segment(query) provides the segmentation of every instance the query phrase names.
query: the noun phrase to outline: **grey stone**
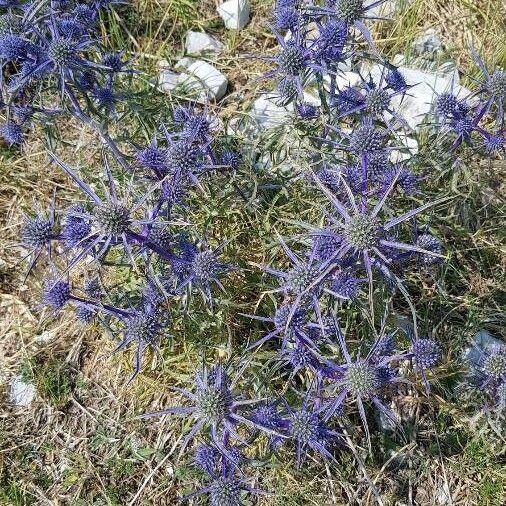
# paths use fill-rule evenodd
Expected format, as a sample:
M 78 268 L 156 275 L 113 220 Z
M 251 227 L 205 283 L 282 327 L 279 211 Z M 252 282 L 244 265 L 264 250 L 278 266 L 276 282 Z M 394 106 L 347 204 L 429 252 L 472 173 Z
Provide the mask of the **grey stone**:
M 169 70 L 162 70 L 159 75 L 158 85 L 160 90 L 163 92 L 169 92 L 173 90 L 178 84 L 179 74 L 176 73 Z
M 223 43 L 211 36 L 203 32 L 187 31 L 186 38 L 185 46 L 187 54 L 200 54 L 208 52 L 213 52 L 218 53 L 222 51 L 225 47 Z
M 273 93 L 267 93 L 262 95 L 254 101 L 250 113 L 251 118 L 259 128 L 272 128 L 280 126 L 287 123 L 290 119 L 290 114 L 293 110 L 293 106 L 281 106 L 276 103 L 279 97 Z
M 493 336 L 491 333 L 486 330 L 480 330 L 475 335 L 470 346 L 465 349 L 462 354 L 462 359 L 470 365 L 476 367 L 480 366 L 482 356 L 484 352 L 488 353 L 506 346 L 505 342 Z
M 249 0 L 228 0 L 217 7 L 217 11 L 219 15 L 223 20 L 226 28 L 231 29 L 242 29 L 248 24 L 250 17 L 250 7 Z
M 175 69 L 180 70 L 184 70 L 188 69 L 191 65 L 197 61 L 199 61 L 197 59 L 188 57 L 184 57 L 179 60 L 178 60 L 174 66 Z
M 29 406 L 33 401 L 35 397 L 36 393 L 36 388 L 33 384 L 25 382 L 20 376 L 16 376 L 13 380 L 10 385 L 10 389 L 9 396 L 10 400 L 15 406 L 24 407 Z
M 453 75 L 445 75 L 435 72 L 427 72 L 402 66 L 397 69 L 401 72 L 410 88 L 404 95 L 398 95 L 393 98 L 391 102 L 391 106 L 401 117 L 405 119 L 410 128 L 415 129 L 422 123 L 428 113 L 431 111 L 435 96 L 445 92 L 451 91 L 461 99 L 468 98 L 472 92 L 456 83 Z M 379 84 L 383 70 L 379 65 L 375 65 L 371 70 L 371 76 L 374 81 Z
M 179 75 L 178 83 L 186 87 L 191 91 L 196 93 L 196 100 L 204 103 L 210 100 L 220 100 L 225 94 L 227 89 L 228 81 L 226 77 L 214 67 L 210 64 L 201 60 L 197 60 L 188 67 L 186 73 Z
M 441 41 L 440 37 L 438 33 L 435 29 L 430 28 L 420 36 L 413 41 L 412 45 L 412 49 L 413 53 L 417 56 L 422 56 L 429 59 L 435 59 L 435 57 L 443 51 L 443 45 Z

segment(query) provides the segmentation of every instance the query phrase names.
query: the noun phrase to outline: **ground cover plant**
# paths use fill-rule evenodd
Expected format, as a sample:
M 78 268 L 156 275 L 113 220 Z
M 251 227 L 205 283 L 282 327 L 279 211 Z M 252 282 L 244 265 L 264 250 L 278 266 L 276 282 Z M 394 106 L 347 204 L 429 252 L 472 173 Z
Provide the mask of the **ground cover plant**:
M 39 437 L 41 420 L 28 418 L 22 428 L 3 418 L 13 466 L 2 470 L 2 500 L 16 504 L 37 503 L 51 497 L 70 504 L 176 504 L 180 499 L 197 504 L 413 504 L 430 504 L 430 494 L 416 476 L 438 476 L 432 465 L 443 469 L 444 482 L 435 488 L 450 503 L 463 487 L 471 503 L 500 504 L 503 491 L 500 475 L 506 353 L 503 344 L 482 351 L 472 368 L 458 357 L 468 333 L 488 319 L 492 330 L 500 329 L 501 287 L 461 299 L 470 267 L 500 276 L 496 239 L 501 213 L 494 191 L 479 209 L 470 209 L 466 196 L 480 192 L 471 165 L 499 175 L 505 148 L 504 131 L 505 73 L 470 50 L 476 69 L 466 94 L 456 86 L 432 96 L 431 112 L 417 133 L 398 108 L 414 88 L 373 39 L 375 11 L 383 2 L 340 1 L 314 4 L 280 1 L 271 14 L 273 47 L 267 56 L 259 50 L 242 52 L 240 59 L 260 62 L 259 82 L 275 91 L 277 104 L 293 108 L 293 128 L 247 136 L 241 128 L 252 118 L 242 117 L 238 129 L 227 128 L 217 109 L 188 100 L 167 102 L 145 84 L 142 68 L 121 55 L 126 46 L 103 50 L 97 41 L 102 22 L 114 33 L 113 14 L 130 6 L 40 3 L 4 7 L 11 24 L 1 39 L 5 120 L 2 131 L 12 161 L 38 137 L 37 154 L 55 173 L 58 191 L 46 188 L 48 207 L 25 208 L 14 246 L 28 257 L 19 282 L 38 286 L 43 329 L 62 324 L 78 344 L 65 351 L 56 343 L 31 355 L 21 348 L 23 378 L 34 383 L 48 407 L 47 421 L 63 426 L 76 417 L 76 431 L 86 435 L 55 469 L 40 463 L 53 457 L 59 443 Z M 70 127 L 102 142 L 80 159 Z M 55 44 L 73 50 L 63 65 L 52 58 Z M 350 65 L 361 69 L 354 85 L 343 79 Z M 30 65 L 28 91 L 15 84 Z M 483 232 L 488 248 L 468 248 L 467 240 L 480 241 Z M 82 26 L 80 11 L 91 8 L 91 26 Z M 87 328 L 103 336 L 91 350 Z M 415 135 L 420 149 L 414 155 L 406 140 Z M 87 407 L 96 388 L 102 392 L 98 405 Z M 268 171 L 257 161 L 266 155 L 273 163 Z M 23 334 L 7 326 L 4 339 Z M 16 112 L 30 103 L 25 122 Z M 117 370 L 111 383 L 100 370 Z M 469 486 L 471 472 L 485 474 Z M 27 486 L 25 473 L 36 474 Z M 27 444 L 17 438 L 32 433 Z

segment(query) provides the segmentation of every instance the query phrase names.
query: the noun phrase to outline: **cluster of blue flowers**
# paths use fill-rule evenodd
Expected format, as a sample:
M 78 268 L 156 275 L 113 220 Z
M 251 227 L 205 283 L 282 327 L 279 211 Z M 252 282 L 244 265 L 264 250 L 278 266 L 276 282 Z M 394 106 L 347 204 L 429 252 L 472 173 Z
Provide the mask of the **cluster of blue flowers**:
M 49 211 L 27 215 L 21 231 L 22 244 L 30 249 L 30 272 L 43 253 L 47 253 L 51 278 L 45 283 L 43 302 L 55 311 L 59 311 L 69 302 L 76 307 L 78 320 L 86 324 L 107 314 L 118 322 L 118 330 L 123 336 L 116 351 L 135 345 L 134 373 L 131 380 L 139 373 L 144 352 L 149 347 L 156 347 L 168 327 L 167 300 L 187 298 L 192 291 L 200 292 L 206 303 L 212 304 L 212 286 L 216 283 L 221 289 L 220 277 L 233 268 L 219 259 L 224 245 L 211 249 L 205 238 L 193 243 L 184 227 L 189 191 L 203 189 L 204 178 L 221 169 L 230 170 L 237 166 L 238 157 L 226 150 L 219 159 L 213 148 L 212 123 L 205 112 L 198 112 L 192 108 L 181 106 L 174 111 L 175 132 L 170 133 L 166 127 L 162 128 L 163 148 L 155 136 L 149 146 L 137 149 L 128 174 L 133 180 L 127 189 L 120 187 L 115 180 L 106 154 L 104 157 L 104 177 L 107 182 L 100 192 L 87 183 L 76 170 L 50 152 L 51 159 L 71 178 L 82 194 L 80 201 L 56 213 L 55 198 Z M 123 307 L 111 303 L 109 293 L 101 281 L 106 265 L 130 268 L 146 281 L 142 295 L 138 301 L 124 300 Z M 84 264 L 90 272 L 90 261 L 94 273 L 80 291 L 71 286 L 70 272 Z
M 439 363 L 442 350 L 435 340 L 419 335 L 416 311 L 405 276 L 415 269 L 436 272 L 444 257 L 443 245 L 419 216 L 443 201 L 421 203 L 404 212 L 395 211 L 414 196 L 423 201 L 422 184 L 426 176 L 403 142 L 413 131 L 394 106 L 395 98 L 407 96 L 410 88 L 400 70 L 380 57 L 365 23 L 384 1 L 330 0 L 323 2 L 277 0 L 274 16 L 274 30 L 280 45 L 279 55 L 264 58 L 276 67 L 265 76 L 275 78 L 281 104 L 293 104 L 295 114 L 311 127 L 312 151 L 300 162 L 304 183 L 320 198 L 321 218 L 317 224 L 305 223 L 303 238 L 288 242 L 278 235 L 280 246 L 288 259 L 289 267 L 258 266 L 276 279 L 280 301 L 272 316 L 243 315 L 273 328 L 245 351 L 250 355 L 276 342 L 276 368 L 289 372 L 289 383 L 298 382 L 299 401 L 279 395 L 257 398 L 238 384 L 251 360 L 242 358 L 236 372 L 220 364 L 198 369 L 192 389 L 173 389 L 185 399 L 185 404 L 142 416 L 181 415 L 193 418 L 193 426 L 182 442 L 182 451 L 198 436 L 206 442 L 196 446 L 194 463 L 209 475 L 209 485 L 191 495 L 208 494 L 213 506 L 238 506 L 244 492 L 263 494 L 249 485 L 241 473 L 250 441 L 263 434 L 272 453 L 292 445 L 298 467 L 309 452 L 335 462 L 335 449 L 345 444 L 343 419 L 357 415 L 370 448 L 369 408 L 374 408 L 402 433 L 401 420 L 389 403 L 419 376 L 429 390 L 428 371 Z M 217 143 L 212 117 L 194 107 L 176 107 L 171 124 L 162 126 L 151 142 L 126 155 L 92 116 L 113 109 L 117 98 L 113 90 L 114 77 L 127 70 L 121 55 L 102 52 L 95 33 L 98 12 L 109 2 L 75 3 L 70 1 L 21 3 L 4 1 L 0 29 L 0 58 L 2 62 L 2 110 L 7 115 L 0 134 L 10 144 L 21 144 L 26 126 L 35 114 L 50 115 L 66 110 L 97 131 L 111 153 L 104 153 L 104 186 L 99 190 L 52 151 L 50 157 L 78 187 L 83 198 L 62 211 L 56 211 L 56 194 L 49 211 L 27 215 L 21 231 L 22 244 L 30 249 L 30 272 L 42 257 L 52 273 L 44 283 L 43 303 L 57 312 L 70 303 L 82 323 L 101 321 L 118 333 L 117 351 L 134 347 L 133 379 L 139 373 L 145 351 L 166 339 L 170 321 L 169 300 L 178 303 L 198 291 L 207 305 L 213 305 L 213 286 L 225 290 L 219 279 L 234 267 L 220 259 L 224 244 L 211 249 L 206 238 L 194 241 L 185 227 L 189 194 L 200 191 L 211 176 L 240 168 L 241 156 Z M 462 142 L 480 144 L 489 154 L 504 151 L 505 72 L 487 70 L 478 59 L 484 77 L 475 94 L 462 100 L 451 91 L 434 97 L 436 127 L 455 150 Z M 482 383 L 501 407 L 505 405 L 506 354 L 501 352 L 483 358 Z M 106 269 L 127 267 L 144 279 L 141 295 L 113 297 L 103 282 Z M 351 86 L 341 78 L 350 61 L 373 64 L 380 70 Z M 346 316 L 349 307 L 360 310 L 365 338 L 351 348 Z M 89 273 L 82 288 L 74 287 L 70 276 L 77 267 Z M 50 85 L 59 99 L 56 109 L 42 107 Z M 400 329 L 398 314 L 393 312 L 394 301 L 411 316 Z M 119 185 L 109 160 L 122 167 L 121 179 L 130 178 L 130 185 Z
M 44 125 L 54 123 L 55 117 L 70 113 L 98 132 L 103 140 L 126 167 L 126 162 L 100 121 L 112 113 L 120 98 L 113 88 L 120 73 L 130 72 L 121 52 L 108 52 L 101 46 L 98 30 L 99 13 L 116 2 L 109 0 L 76 1 L 72 0 L 51 0 L 27 1 L 9 0 L 0 4 L 0 123 L 0 138 L 9 145 L 21 145 L 30 126 L 35 123 Z
M 233 476 L 248 459 L 239 451 L 244 441 L 263 433 L 268 437 L 271 452 L 292 444 L 299 467 L 308 451 L 335 462 L 334 450 L 345 443 L 342 431 L 344 417 L 353 416 L 355 404 L 370 449 L 371 445 L 368 412 L 373 407 L 402 434 L 402 420 L 390 405 L 418 375 L 429 392 L 428 371 L 441 360 L 441 347 L 435 340 L 418 334 L 417 315 L 404 275 L 416 269 L 436 273 L 445 256 L 442 243 L 420 220 L 420 215 L 445 200 L 423 203 L 401 213 L 395 212 L 411 195 L 423 199 L 421 184 L 427 177 L 402 141 L 413 132 L 406 120 L 396 111 L 394 98 L 407 96 L 410 89 L 400 69 L 381 58 L 373 44 L 365 22 L 383 1 L 329 0 L 322 5 L 294 0 L 277 0 L 274 19 L 275 33 L 280 46 L 279 55 L 262 58 L 276 67 L 263 77 L 275 78 L 280 104 L 293 106 L 296 116 L 311 126 L 313 150 L 301 164 L 307 183 L 322 196 L 320 224 L 303 224 L 308 233 L 291 248 L 280 235 L 279 242 L 291 266 L 283 271 L 270 266 L 257 266 L 278 280 L 274 291 L 283 297 L 271 318 L 245 314 L 274 328 L 246 350 L 250 353 L 269 342 L 279 348 L 277 369 L 290 371 L 289 381 L 301 399 L 294 404 L 281 395 L 268 401 L 237 398 L 227 374 L 220 365 L 197 373 L 194 391 L 179 391 L 189 403 L 145 416 L 191 414 L 196 422 L 183 443 L 184 448 L 197 433 L 206 431 L 210 444 L 196 447 L 195 464 L 210 475 L 211 484 L 199 492 L 209 494 L 211 505 L 239 505 L 242 490 L 258 493 Z M 452 151 L 463 142 L 483 146 L 488 154 L 504 151 L 504 72 L 498 70 L 491 74 L 479 62 L 485 78 L 474 95 L 460 100 L 451 90 L 434 98 L 435 132 L 442 132 Z M 504 406 L 505 356 L 502 351 L 483 359 L 481 382 L 500 406 Z M 341 324 L 349 307 L 359 308 L 369 339 L 350 349 Z M 380 71 L 350 86 L 340 79 L 350 59 L 375 66 Z M 413 322 L 400 326 L 391 302 L 397 291 L 402 295 Z M 306 100 L 312 94 L 320 101 Z M 378 308 L 385 311 L 378 319 Z M 464 123 L 470 127 L 463 133 Z

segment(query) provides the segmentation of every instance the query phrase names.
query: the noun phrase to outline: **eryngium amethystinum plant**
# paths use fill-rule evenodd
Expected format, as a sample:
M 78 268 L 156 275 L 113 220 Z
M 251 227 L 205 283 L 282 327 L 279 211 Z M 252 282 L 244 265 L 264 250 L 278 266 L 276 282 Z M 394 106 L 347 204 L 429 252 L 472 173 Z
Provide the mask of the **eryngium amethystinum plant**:
M 366 24 L 384 1 L 336 0 L 314 3 L 295 0 L 277 0 L 273 21 L 280 47 L 279 55 L 264 58 L 276 67 L 265 77 L 274 77 L 281 104 L 292 104 L 299 120 L 311 126 L 299 163 L 302 181 L 318 196 L 319 224 L 298 222 L 306 232 L 295 241 L 278 238 L 290 266 L 260 266 L 277 280 L 278 305 L 271 316 L 243 315 L 273 327 L 248 347 L 236 366 L 201 366 L 190 389 L 171 388 L 183 401 L 141 417 L 184 416 L 189 426 L 179 446 L 182 452 L 200 438 L 193 462 L 210 477 L 208 483 L 189 497 L 206 493 L 212 506 L 240 506 L 244 493 L 261 493 L 247 484 L 242 471 L 255 438 L 266 437 L 265 452 L 291 452 L 298 467 L 307 456 L 328 462 L 337 460 L 336 449 L 346 446 L 349 427 L 372 448 L 371 414 L 385 418 L 402 436 L 403 420 L 394 408 L 396 400 L 420 378 L 429 393 L 430 370 L 437 367 L 442 356 L 438 341 L 419 334 L 416 314 L 407 279 L 410 272 L 422 270 L 435 274 L 444 258 L 444 244 L 421 221 L 423 212 L 432 211 L 441 201 L 424 202 L 423 183 L 428 175 L 403 143 L 412 130 L 393 104 L 410 92 L 401 70 L 379 57 Z M 133 380 L 139 372 L 147 349 L 158 350 L 172 333 L 172 312 L 195 291 L 212 305 L 214 288 L 232 267 L 220 258 L 225 245 L 210 246 L 206 236 L 197 236 L 187 224 L 190 194 L 203 191 L 211 174 L 239 167 L 240 157 L 229 150 L 218 156 L 215 147 L 215 126 L 208 114 L 185 106 L 175 109 L 172 124 L 143 145 L 139 144 L 128 160 L 102 128 L 97 129 L 124 172 L 117 174 L 109 165 L 109 156 L 104 156 L 104 184 L 99 189 L 53 152 L 50 159 L 66 173 L 83 195 L 64 210 L 55 209 L 56 198 L 46 214 L 39 209 L 27 216 L 21 232 L 22 244 L 31 251 L 30 272 L 45 255 L 51 271 L 44 283 L 43 303 L 55 313 L 72 304 L 81 323 L 103 322 L 117 339 L 116 352 L 133 347 Z M 10 100 L 5 108 L 11 116 L 0 131 L 9 144 L 19 144 L 31 113 L 16 82 L 25 83 L 24 67 L 34 63 L 42 65 L 40 80 L 51 75 L 61 108 L 67 108 L 87 125 L 98 126 L 80 104 L 94 103 L 98 114 L 110 114 L 118 98 L 113 89 L 114 76 L 125 68 L 119 55 L 107 54 L 97 63 L 89 58 L 101 51 L 91 37 L 93 26 L 79 28 L 80 18 L 64 14 L 78 6 L 62 3 L 65 7 L 51 7 L 39 21 L 45 28 L 27 36 L 8 30 L 0 43 L 0 56 L 5 64 Z M 454 151 L 462 142 L 481 144 L 489 154 L 504 150 L 504 71 L 490 70 L 477 60 L 484 76 L 475 94 L 463 100 L 450 92 L 434 97 L 435 124 Z M 484 356 L 479 371 L 480 382 L 501 409 L 504 405 L 504 352 Z M 287 382 L 273 382 L 267 395 L 255 381 L 245 385 L 244 374 L 252 353 L 275 347 L 267 365 Z M 142 279 L 143 289 L 137 296 L 111 293 L 102 281 L 111 270 L 127 267 Z M 376 68 L 377 72 L 363 73 L 353 86 L 343 76 L 350 62 Z M 93 274 L 80 289 L 71 281 L 74 270 L 92 265 Z M 360 316 L 360 333 L 347 328 L 351 306 Z M 398 291 L 401 309 L 394 313 L 392 302 Z M 91 22 L 101 4 L 89 4 Z M 378 326 L 377 308 L 386 307 Z M 41 47 L 40 54 L 33 51 L 33 44 Z M 414 321 L 406 324 L 404 312 Z
M 77 319 L 84 324 L 94 321 L 105 323 L 120 340 L 115 352 L 134 347 L 134 371 L 131 380 L 139 373 L 145 351 L 149 348 L 158 350 L 160 343 L 170 335 L 171 316 L 168 308 L 186 307 L 193 293 L 199 293 L 206 304 L 212 305 L 214 286 L 226 290 L 219 280 L 233 267 L 221 259 L 224 243 L 211 248 L 207 237 L 194 232 L 187 218 L 188 197 L 197 192 L 206 192 L 204 187 L 218 170 L 231 170 L 231 166 L 219 163 L 214 146 L 216 132 L 208 115 L 191 107 L 176 109 L 174 127 L 171 132 L 163 125 L 161 139 L 154 137 L 150 144 L 139 148 L 133 154 L 136 160 L 129 171 L 117 170 L 109 164 L 110 156 L 104 153 L 102 185 L 89 185 L 78 169 L 68 164 L 51 151 L 49 159 L 67 175 L 82 195 L 65 209 L 56 210 L 56 195 L 47 214 L 38 208 L 26 216 L 20 232 L 21 244 L 30 251 L 29 274 L 41 258 L 48 262 L 51 272 L 44 284 L 43 303 L 57 313 L 67 304 L 75 306 Z M 108 289 L 95 281 L 90 289 L 89 283 L 80 289 L 71 282 L 75 270 L 94 271 L 94 278 L 101 279 L 129 268 L 144 287 L 140 294 L 120 294 L 112 300 Z
M 97 132 L 126 168 L 127 163 L 107 132 L 106 123 L 114 113 L 115 107 L 121 96 L 114 91 L 118 77 L 121 73 L 128 72 L 127 63 L 120 52 L 107 52 L 101 44 L 98 29 L 99 14 L 116 2 L 108 0 L 93 0 L 88 2 L 43 0 L 14 3 L 0 9 L 0 137 L 9 145 L 21 145 L 31 124 L 38 122 L 50 127 L 54 122 L 54 117 L 67 113 L 76 117 Z

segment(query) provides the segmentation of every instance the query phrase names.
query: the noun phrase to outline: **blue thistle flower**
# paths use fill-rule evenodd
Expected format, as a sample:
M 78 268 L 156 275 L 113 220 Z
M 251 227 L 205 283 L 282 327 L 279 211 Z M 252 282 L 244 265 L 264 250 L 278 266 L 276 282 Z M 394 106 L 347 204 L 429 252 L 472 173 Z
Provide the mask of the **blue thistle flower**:
M 61 281 L 50 281 L 46 282 L 43 294 L 43 302 L 44 304 L 53 308 L 55 312 L 60 310 L 70 301 L 71 291 L 70 284 L 67 282 L 59 280 Z
M 220 453 L 213 446 L 207 445 L 201 445 L 196 448 L 194 458 L 195 464 L 203 470 L 210 474 L 214 474 L 218 466 L 219 459 Z
M 225 152 L 224 152 L 221 158 L 221 164 L 229 167 L 233 170 L 238 170 L 240 167 L 242 159 L 241 154 L 230 150 Z
M 358 297 L 360 290 L 360 286 L 363 280 L 359 279 L 348 270 L 340 270 L 332 275 L 330 279 L 330 286 L 328 290 L 331 294 L 339 298 L 350 300 L 354 300 Z
M 16 60 L 25 57 L 28 46 L 28 42 L 19 36 L 11 33 L 7 33 L 0 37 L 0 58 L 7 62 Z
M 111 73 L 117 73 L 122 72 L 126 64 L 122 58 L 122 54 L 118 52 L 112 52 L 106 53 L 102 56 L 102 65 L 108 68 Z
M 335 460 L 328 449 L 329 444 L 339 438 L 340 434 L 330 429 L 322 419 L 321 410 L 314 404 L 310 406 L 308 393 L 306 395 L 303 404 L 299 409 L 294 410 L 289 407 L 288 420 L 288 427 L 289 433 L 295 444 L 297 466 L 300 467 L 302 463 L 304 455 L 310 450 L 317 451 L 324 459 Z
M 320 113 L 319 108 L 316 106 L 306 102 L 296 104 L 296 109 L 297 113 L 302 119 L 307 120 L 314 119 L 318 117 Z
M 93 90 L 93 94 L 97 103 L 98 107 L 108 110 L 113 110 L 118 99 L 117 95 L 115 94 L 111 83 L 104 86 L 98 86 Z
M 340 20 L 331 19 L 321 26 L 319 30 L 319 35 L 316 41 L 317 50 L 316 48 L 317 56 L 321 58 L 325 61 L 331 62 L 340 61 L 343 57 L 343 53 L 348 37 L 348 28 L 346 23 Z
M 325 261 L 332 257 L 338 250 L 341 245 L 341 237 L 332 230 L 318 232 L 312 236 L 312 248 L 311 253 L 314 258 L 319 261 Z
M 86 212 L 83 206 L 79 205 L 72 205 L 66 212 L 65 222 L 63 223 L 61 236 L 67 245 L 72 248 L 82 244 L 91 233 L 92 229 L 90 220 L 83 219 L 83 214 Z
M 458 100 L 456 96 L 452 93 L 441 93 L 437 98 L 435 104 L 436 112 L 440 115 L 444 117 L 450 117 L 454 115 L 457 111 L 458 104 Z
M 401 72 L 395 67 L 391 67 L 387 72 L 385 79 L 387 86 L 391 89 L 396 92 L 400 92 L 405 91 L 408 87 L 405 78 Z
M 195 387 L 193 392 L 180 389 L 174 389 L 185 397 L 191 404 L 187 406 L 176 407 L 142 415 L 142 418 L 169 414 L 176 415 L 192 415 L 195 420 L 195 424 L 183 441 L 182 450 L 186 447 L 189 442 L 196 434 L 204 429 L 209 430 L 213 443 L 224 456 L 230 456 L 230 453 L 223 444 L 223 439 L 236 433 L 236 425 L 244 424 L 254 429 L 259 429 L 271 433 L 275 432 L 265 427 L 260 426 L 245 414 L 241 414 L 242 407 L 252 404 L 251 400 L 238 400 L 234 398 L 234 391 L 235 383 L 238 379 L 230 380 L 224 368 L 220 364 L 210 369 L 204 367 L 195 375 Z
M 347 348 L 344 337 L 337 320 L 333 317 L 333 329 L 335 333 L 345 360 L 345 364 L 338 366 L 340 377 L 331 388 L 335 389 L 337 394 L 326 408 L 325 420 L 332 418 L 349 395 L 355 399 L 370 448 L 371 448 L 369 430 L 364 407 L 364 401 L 370 400 L 374 405 L 378 409 L 396 424 L 398 423 L 397 417 L 383 404 L 379 396 L 381 390 L 395 381 L 395 376 L 389 366 L 391 362 L 405 357 L 401 355 L 388 355 L 378 354 L 376 350 L 382 345 L 383 336 L 378 337 L 365 358 L 352 359 Z
M 386 137 L 385 133 L 369 124 L 363 124 L 353 131 L 350 137 L 349 146 L 351 151 L 359 155 L 366 153 L 369 153 L 383 149 L 386 141 Z
M 18 145 L 18 146 L 22 144 L 24 140 L 24 136 L 23 131 L 21 126 L 16 123 L 12 121 L 8 121 L 0 126 L 0 136 L 9 146 Z
M 164 173 L 168 170 L 167 161 L 167 154 L 166 150 L 160 149 L 157 145 L 156 138 L 154 138 L 150 145 L 145 148 L 138 150 L 135 156 L 139 165 L 144 168 Z
M 417 339 L 412 343 L 411 351 L 415 365 L 422 371 L 424 371 L 433 367 L 441 360 L 441 349 L 435 341 L 428 339 Z

